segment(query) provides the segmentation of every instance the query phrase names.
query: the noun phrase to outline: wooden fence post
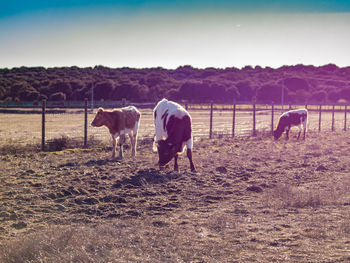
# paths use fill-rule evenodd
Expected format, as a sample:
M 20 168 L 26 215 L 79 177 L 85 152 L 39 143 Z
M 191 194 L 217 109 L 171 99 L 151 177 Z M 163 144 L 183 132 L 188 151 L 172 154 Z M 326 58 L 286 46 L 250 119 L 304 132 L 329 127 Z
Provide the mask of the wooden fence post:
M 233 115 L 232 130 L 232 139 L 235 135 L 235 115 L 236 109 L 236 105 L 234 102 L 233 107 Z
M 256 136 L 256 104 L 254 100 L 253 109 L 253 136 Z
M 322 105 L 320 105 L 319 108 L 319 129 L 318 129 L 320 133 L 321 129 L 321 119 Z
M 83 110 L 85 111 L 84 118 L 84 147 L 88 146 L 87 145 L 87 112 L 88 104 L 88 100 L 89 99 L 85 98 L 84 105 L 85 109 Z
M 272 104 L 271 107 L 271 133 L 273 136 L 274 126 L 274 104 Z
M 42 148 L 41 146 L 42 151 L 45 151 L 45 122 L 46 106 L 46 101 L 44 98 L 42 101 Z
M 212 130 L 213 116 L 213 102 L 211 102 L 210 111 L 210 122 L 209 135 L 210 140 L 212 137 Z
M 126 98 L 122 98 L 122 107 L 125 107 L 126 105 Z
M 332 126 L 331 129 L 333 133 L 334 130 L 334 117 L 335 109 L 335 105 L 333 105 L 332 108 Z
M 345 105 L 344 116 L 344 131 L 348 130 L 347 129 L 347 105 Z

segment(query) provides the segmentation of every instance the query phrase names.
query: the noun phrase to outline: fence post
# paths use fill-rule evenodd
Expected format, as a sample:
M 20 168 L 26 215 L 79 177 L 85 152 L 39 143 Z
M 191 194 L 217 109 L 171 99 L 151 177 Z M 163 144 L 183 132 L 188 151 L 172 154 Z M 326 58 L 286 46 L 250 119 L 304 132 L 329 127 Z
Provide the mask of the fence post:
M 210 111 L 210 122 L 209 135 L 210 140 L 212 137 L 212 129 L 213 115 L 213 102 L 211 102 Z
M 274 126 L 274 104 L 272 104 L 271 109 L 271 132 L 273 136 Z
M 87 145 L 87 112 L 88 104 L 88 100 L 89 99 L 85 98 L 84 105 L 85 109 L 83 110 L 85 111 L 84 116 L 84 147 L 88 146 Z
M 122 98 L 122 107 L 125 107 L 126 105 L 126 98 Z
M 232 130 L 232 139 L 235 135 L 235 115 L 236 109 L 236 105 L 234 102 L 233 107 L 233 115 Z
M 256 104 L 254 100 L 253 109 L 253 136 L 256 136 Z
M 94 104 L 94 84 L 92 84 L 91 89 L 91 111 L 93 114 Z
M 46 101 L 44 98 L 42 101 L 42 148 L 41 146 L 42 151 L 45 151 L 45 121 L 46 105 Z
M 335 105 L 333 105 L 332 108 L 332 126 L 331 129 L 333 133 L 334 130 L 334 117 L 335 109 Z
M 319 108 L 319 129 L 318 129 L 320 133 L 321 129 L 321 119 L 322 105 L 320 105 Z
M 345 105 L 344 116 L 344 131 L 346 131 L 347 127 L 347 105 Z
M 188 103 L 186 101 L 185 106 L 186 111 L 188 111 Z

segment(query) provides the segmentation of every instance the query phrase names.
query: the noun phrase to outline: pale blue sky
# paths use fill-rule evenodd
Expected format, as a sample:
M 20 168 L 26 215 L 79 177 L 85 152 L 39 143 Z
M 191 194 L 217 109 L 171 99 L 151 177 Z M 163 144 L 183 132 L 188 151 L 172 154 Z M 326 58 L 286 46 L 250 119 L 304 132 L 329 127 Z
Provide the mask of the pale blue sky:
M 266 1 L 251 0 L 243 1 L 175 1 L 137 0 L 131 1 L 93 0 L 8 1 L 0 1 L 0 67 L 35 66 L 53 67 L 58 66 L 89 66 L 102 65 L 110 67 L 156 67 L 175 68 L 182 65 L 191 65 L 195 67 L 244 67 L 245 65 L 278 67 L 284 65 L 306 64 L 321 65 L 332 63 L 342 66 L 350 66 L 350 1 L 281 1 L 274 0 Z

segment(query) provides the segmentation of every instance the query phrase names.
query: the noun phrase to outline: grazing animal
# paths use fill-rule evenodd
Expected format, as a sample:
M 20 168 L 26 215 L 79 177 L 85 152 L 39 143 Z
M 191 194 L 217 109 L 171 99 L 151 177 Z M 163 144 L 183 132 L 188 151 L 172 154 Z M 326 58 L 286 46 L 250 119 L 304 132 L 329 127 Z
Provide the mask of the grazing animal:
M 187 148 L 187 156 L 189 160 L 191 171 L 196 171 L 192 159 L 192 152 L 193 142 L 191 122 L 191 116 L 181 105 L 163 98 L 156 106 L 153 111 L 155 127 L 155 136 L 153 150 L 158 151 L 159 159 L 159 166 L 161 170 L 165 166 L 174 158 L 174 170 L 178 172 L 178 154 L 184 152 L 185 148 Z
M 273 132 L 275 140 L 279 139 L 284 131 L 286 131 L 286 138 L 288 141 L 289 137 L 289 132 L 292 126 L 298 126 L 299 128 L 299 133 L 297 139 L 301 138 L 300 137 L 301 131 L 301 124 L 303 127 L 303 139 L 305 139 L 306 130 L 307 126 L 307 119 L 308 113 L 307 109 L 298 109 L 294 110 L 291 110 L 286 112 L 281 115 L 278 122 L 277 127 Z
M 123 144 L 125 141 L 125 134 L 128 134 L 132 145 L 132 156 L 136 156 L 137 137 L 140 119 L 141 115 L 139 111 L 133 106 L 126 107 L 110 110 L 106 110 L 100 107 L 97 112 L 95 117 L 91 124 L 93 127 L 97 127 L 106 126 L 109 130 L 113 141 L 112 158 L 113 159 L 115 158 L 116 146 L 116 141 L 119 137 L 118 145 L 120 146 L 119 157 L 120 159 L 123 158 Z

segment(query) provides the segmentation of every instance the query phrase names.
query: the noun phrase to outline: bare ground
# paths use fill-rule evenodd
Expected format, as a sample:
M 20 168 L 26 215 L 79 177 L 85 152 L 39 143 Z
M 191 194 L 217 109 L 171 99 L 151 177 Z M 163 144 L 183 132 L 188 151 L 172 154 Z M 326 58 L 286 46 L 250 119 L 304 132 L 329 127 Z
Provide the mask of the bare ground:
M 237 138 L 203 139 L 195 143 L 193 157 L 198 172 L 191 174 L 185 154 L 179 158 L 180 173 L 171 170 L 159 171 L 156 166 L 157 155 L 151 152 L 150 141 L 141 142 L 138 148 L 138 158 L 132 159 L 128 148 L 124 160 L 114 161 L 110 159 L 111 149 L 107 147 L 97 147 L 85 149 L 72 149 L 56 152 L 30 152 L 13 151 L 0 156 L 0 262 L 323 262 L 350 262 L 350 165 L 349 156 L 350 140 L 348 132 L 321 133 L 311 132 L 305 142 L 294 139 L 274 141 L 268 136 Z

